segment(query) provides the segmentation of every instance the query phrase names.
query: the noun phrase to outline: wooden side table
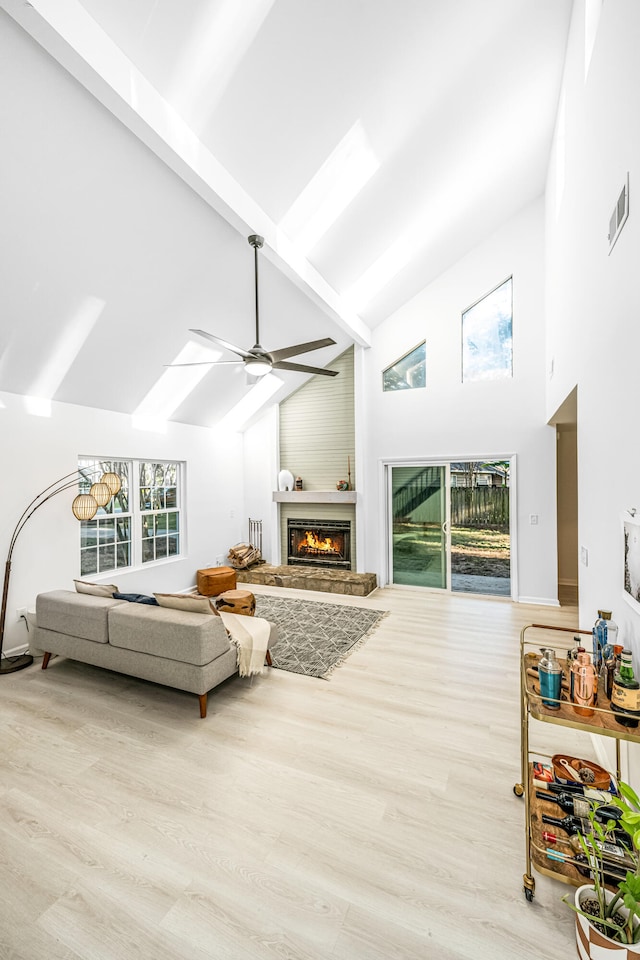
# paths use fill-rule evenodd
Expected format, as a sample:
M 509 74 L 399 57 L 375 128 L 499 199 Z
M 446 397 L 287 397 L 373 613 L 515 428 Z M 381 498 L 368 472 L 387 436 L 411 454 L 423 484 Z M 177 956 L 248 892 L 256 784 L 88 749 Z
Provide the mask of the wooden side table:
M 226 613 L 232 613 L 237 615 L 254 616 L 256 607 L 255 596 L 249 590 L 228 590 L 218 596 L 215 602 L 216 608 Z M 269 650 L 267 649 L 265 659 L 268 666 L 272 666 L 272 658 Z
M 247 616 L 254 616 L 256 607 L 255 596 L 249 590 L 241 590 L 234 589 L 227 590 L 220 594 L 215 601 L 216 607 L 224 612 Z

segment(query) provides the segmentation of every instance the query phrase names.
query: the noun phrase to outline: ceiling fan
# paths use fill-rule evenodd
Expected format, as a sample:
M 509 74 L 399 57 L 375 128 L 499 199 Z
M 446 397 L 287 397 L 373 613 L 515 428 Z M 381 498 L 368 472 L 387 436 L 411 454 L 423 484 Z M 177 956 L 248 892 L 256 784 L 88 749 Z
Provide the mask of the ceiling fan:
M 250 235 L 247 240 L 254 249 L 255 279 L 255 317 L 256 339 L 255 345 L 248 351 L 203 330 L 190 329 L 190 331 L 238 355 L 239 360 L 227 361 L 207 361 L 195 363 L 173 364 L 168 366 L 190 366 L 207 364 L 218 365 L 243 362 L 246 373 L 254 377 L 262 377 L 274 369 L 295 371 L 333 377 L 338 375 L 339 371 L 334 371 L 298 363 L 288 363 L 288 358 L 336 344 L 334 339 L 326 338 L 294 345 L 273 351 L 267 351 L 260 345 L 258 291 L 258 251 L 263 245 L 263 237 L 256 235 Z

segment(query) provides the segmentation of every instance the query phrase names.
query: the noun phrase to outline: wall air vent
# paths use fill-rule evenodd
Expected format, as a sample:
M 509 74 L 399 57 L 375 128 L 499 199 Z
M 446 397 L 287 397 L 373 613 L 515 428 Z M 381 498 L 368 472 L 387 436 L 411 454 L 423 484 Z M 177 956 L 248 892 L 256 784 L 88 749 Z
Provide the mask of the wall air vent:
M 626 183 L 623 187 L 610 218 L 608 238 L 609 244 L 609 253 L 611 253 L 629 213 L 629 174 L 627 173 Z

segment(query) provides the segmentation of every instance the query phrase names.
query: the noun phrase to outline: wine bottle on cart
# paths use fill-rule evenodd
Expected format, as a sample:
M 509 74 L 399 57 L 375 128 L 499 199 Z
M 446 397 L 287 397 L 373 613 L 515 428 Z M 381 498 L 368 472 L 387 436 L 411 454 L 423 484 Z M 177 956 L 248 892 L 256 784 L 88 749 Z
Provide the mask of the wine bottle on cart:
M 555 826 L 560 828 L 570 835 L 579 833 L 585 835 L 590 833 L 591 826 L 588 820 L 576 816 L 568 815 L 562 818 L 555 818 L 543 813 L 541 818 L 543 823 Z M 609 833 L 615 837 L 618 842 L 624 844 L 628 843 L 629 836 L 625 831 L 619 830 L 613 830 Z

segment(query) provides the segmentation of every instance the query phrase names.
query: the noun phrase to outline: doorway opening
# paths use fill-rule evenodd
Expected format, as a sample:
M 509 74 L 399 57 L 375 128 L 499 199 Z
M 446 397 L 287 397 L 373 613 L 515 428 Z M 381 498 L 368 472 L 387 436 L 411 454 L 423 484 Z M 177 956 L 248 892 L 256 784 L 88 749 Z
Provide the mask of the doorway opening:
M 557 529 L 558 598 L 561 606 L 579 606 L 579 547 L 578 524 L 578 462 L 577 439 L 577 387 L 575 387 L 563 402 L 549 422 L 556 429 Z

